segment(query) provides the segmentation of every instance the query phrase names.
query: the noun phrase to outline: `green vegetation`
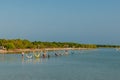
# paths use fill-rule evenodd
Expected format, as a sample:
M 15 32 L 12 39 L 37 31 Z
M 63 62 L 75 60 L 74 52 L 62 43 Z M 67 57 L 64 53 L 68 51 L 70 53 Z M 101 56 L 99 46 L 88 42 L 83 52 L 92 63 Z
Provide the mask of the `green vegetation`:
M 100 47 L 107 48 L 120 48 L 120 45 L 96 45 L 97 48 L 102 48 Z
M 88 44 L 82 44 L 70 42 L 46 42 L 36 41 L 32 42 L 28 40 L 14 39 L 0 39 L 0 46 L 2 46 L 6 48 L 7 50 L 14 49 L 35 49 L 50 48 L 97 48 L 101 47 L 114 48 L 120 47 L 120 46 L 112 45 L 102 45 Z

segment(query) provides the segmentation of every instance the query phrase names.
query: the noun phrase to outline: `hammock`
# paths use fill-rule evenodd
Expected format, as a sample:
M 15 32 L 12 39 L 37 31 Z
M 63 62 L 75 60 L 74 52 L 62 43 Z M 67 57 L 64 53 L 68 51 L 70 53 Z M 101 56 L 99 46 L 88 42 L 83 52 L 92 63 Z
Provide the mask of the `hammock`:
M 35 58 L 39 58 L 40 57 L 40 53 L 34 53 Z
M 26 57 L 30 59 L 31 58 L 33 57 L 31 53 L 31 55 L 26 54 Z

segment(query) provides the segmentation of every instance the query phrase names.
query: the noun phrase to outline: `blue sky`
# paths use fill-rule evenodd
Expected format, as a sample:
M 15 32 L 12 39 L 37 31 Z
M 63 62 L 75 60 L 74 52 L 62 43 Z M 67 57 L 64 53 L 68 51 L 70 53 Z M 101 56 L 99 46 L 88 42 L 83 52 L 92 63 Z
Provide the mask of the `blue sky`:
M 36 41 L 34 40 L 41 41 L 60 41 L 67 42 L 65 41 L 72 42 L 86 43 L 99 44 L 120 44 L 120 4 L 120 0 L 0 0 L 0 38 L 10 39 L 15 38 L 28 39 L 32 41 Z

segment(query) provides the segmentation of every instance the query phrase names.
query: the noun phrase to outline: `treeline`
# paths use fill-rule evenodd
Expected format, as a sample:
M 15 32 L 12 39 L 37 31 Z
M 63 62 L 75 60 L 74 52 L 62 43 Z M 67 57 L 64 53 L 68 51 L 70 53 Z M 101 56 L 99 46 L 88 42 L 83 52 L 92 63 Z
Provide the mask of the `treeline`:
M 108 48 L 120 48 L 120 45 L 96 45 L 97 48 L 105 48 L 103 47 Z
M 0 46 L 1 46 L 7 49 L 7 50 L 10 49 L 20 49 L 33 48 L 36 46 L 32 45 L 32 43 L 28 40 L 14 39 L 0 39 Z
M 19 39 L 0 39 L 0 46 L 1 46 L 8 50 L 11 49 L 34 49 L 49 48 L 96 48 L 96 45 L 92 44 L 82 44 L 70 42 L 49 42 L 35 41 L 32 42 L 28 40 L 24 39 L 25 40 Z
M 82 44 L 71 42 L 49 42 L 35 41 L 32 42 L 28 40 L 24 39 L 25 40 L 19 39 L 0 39 L 0 47 L 3 47 L 8 50 L 11 49 L 35 49 L 50 48 L 98 48 L 102 47 L 107 48 L 116 48 L 120 47 L 119 45 L 102 45 L 88 44 Z

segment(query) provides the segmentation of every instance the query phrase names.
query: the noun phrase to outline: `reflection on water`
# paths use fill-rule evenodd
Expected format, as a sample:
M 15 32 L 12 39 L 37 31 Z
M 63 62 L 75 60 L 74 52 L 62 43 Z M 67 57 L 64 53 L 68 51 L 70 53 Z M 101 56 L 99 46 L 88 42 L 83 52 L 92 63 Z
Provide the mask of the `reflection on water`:
M 50 52 L 36 53 L 30 53 L 32 52 L 24 54 L 23 55 L 23 51 L 21 54 L 0 54 L 0 62 L 5 63 L 15 63 L 30 64 L 38 64 L 45 63 L 51 58 L 60 57 L 61 56 L 65 56 L 69 54 L 71 52 L 69 51 L 50 51 Z
M 28 64 L 29 63 L 38 64 L 47 62 L 49 58 L 29 58 L 31 59 L 24 57 L 26 56 L 21 56 L 18 54 L 19 55 L 9 54 L 0 54 L 0 63 L 17 63 Z
M 23 57 L 22 64 L 39 64 L 47 62 L 48 59 L 46 58 L 41 58 L 29 59 L 24 59 Z
M 51 60 L 51 57 L 53 61 L 54 59 L 57 60 L 57 58 L 64 56 L 65 57 L 66 57 L 70 55 L 70 56 L 75 55 L 79 55 L 84 54 L 82 55 L 89 53 L 94 52 L 92 51 L 97 52 L 97 50 L 68 50 L 70 51 L 65 50 L 61 50 L 59 51 L 46 51 L 48 52 L 44 51 L 39 53 L 40 52 L 34 53 L 36 52 L 32 53 L 31 52 L 27 53 L 23 54 L 24 53 L 20 54 L 0 54 L 0 63 L 15 63 L 30 64 L 40 64 L 45 63 Z
M 15 63 L 30 64 L 37 64 L 46 63 L 49 59 L 54 58 L 52 59 L 57 58 L 63 56 L 67 56 L 74 53 L 76 54 L 77 53 L 81 51 L 78 51 L 74 50 L 76 51 L 68 50 L 70 51 L 65 50 L 61 50 L 59 51 L 45 51 L 38 53 L 40 52 L 34 53 L 36 52 L 32 53 L 31 52 L 27 53 L 23 53 L 23 52 L 20 54 L 0 54 L 0 63 Z M 81 52 L 83 52 L 82 50 Z

